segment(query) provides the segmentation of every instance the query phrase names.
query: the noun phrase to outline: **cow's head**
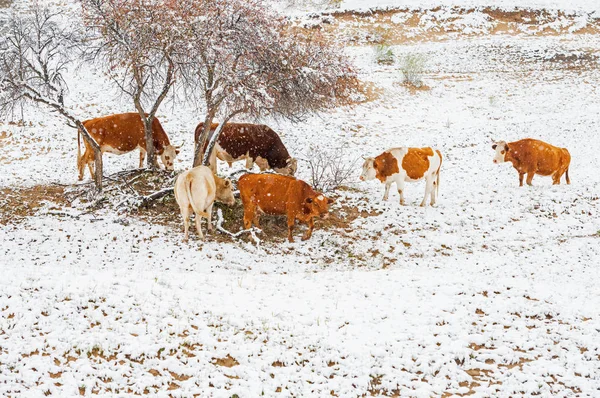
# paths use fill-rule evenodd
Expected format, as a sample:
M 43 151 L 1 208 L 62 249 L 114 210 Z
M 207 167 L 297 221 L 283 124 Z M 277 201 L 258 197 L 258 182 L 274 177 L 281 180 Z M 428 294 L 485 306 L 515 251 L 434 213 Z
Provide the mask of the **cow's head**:
M 286 166 L 282 168 L 274 168 L 274 171 L 280 174 L 288 176 L 294 176 L 297 170 L 297 160 L 294 158 L 288 158 L 286 162 Z
M 366 158 L 365 157 L 365 161 L 363 164 L 363 169 L 360 178 L 361 181 L 365 181 L 372 180 L 376 178 L 377 171 L 376 162 L 374 158 L 370 157 Z
M 493 143 L 492 148 L 496 151 L 494 156 L 493 161 L 496 164 L 505 162 L 505 156 L 509 149 L 508 144 L 504 141 L 499 141 Z
M 177 155 L 178 153 L 179 155 L 179 150 L 172 145 L 168 145 L 162 150 L 164 151 L 160 154 L 161 160 L 166 170 L 173 171 L 174 169 L 174 161 Z
M 217 201 L 223 203 L 229 206 L 235 205 L 235 200 L 232 189 L 232 182 L 228 179 L 222 179 L 216 176 L 215 177 L 216 190 L 215 199 Z
M 327 219 L 329 215 L 329 205 L 335 201 L 333 199 L 325 197 L 323 194 L 318 194 L 311 197 L 306 198 L 304 204 L 304 212 L 306 216 L 313 217 L 320 217 L 324 219 Z

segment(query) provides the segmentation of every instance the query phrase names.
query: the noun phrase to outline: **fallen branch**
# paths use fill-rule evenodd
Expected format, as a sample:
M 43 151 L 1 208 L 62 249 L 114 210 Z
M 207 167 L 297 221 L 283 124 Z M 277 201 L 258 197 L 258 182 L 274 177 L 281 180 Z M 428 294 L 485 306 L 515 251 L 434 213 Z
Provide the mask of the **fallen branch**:
M 262 231 L 255 227 L 248 229 L 242 230 L 236 233 L 233 233 L 227 230 L 223 226 L 224 218 L 221 209 L 217 209 L 217 230 L 235 239 L 239 238 L 239 237 L 245 233 L 249 233 L 253 240 L 255 241 L 257 248 L 260 246 L 261 241 L 256 235 L 256 233 L 261 233 Z
M 173 187 L 169 187 L 153 193 L 149 195 L 142 197 L 141 206 L 147 206 L 150 202 L 161 199 L 162 198 L 169 195 L 174 194 L 174 189 Z

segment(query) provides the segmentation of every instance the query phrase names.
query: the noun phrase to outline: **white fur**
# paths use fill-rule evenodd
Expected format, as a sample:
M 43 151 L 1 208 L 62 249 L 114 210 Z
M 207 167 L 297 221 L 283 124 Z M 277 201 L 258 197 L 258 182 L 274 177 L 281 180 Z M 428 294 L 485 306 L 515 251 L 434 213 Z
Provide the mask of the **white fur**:
M 212 230 L 211 218 L 212 210 L 216 195 L 216 182 L 212 171 L 207 166 L 198 166 L 179 175 L 176 181 L 174 191 L 176 200 L 179 205 L 184 224 L 184 241 L 188 241 L 189 221 L 192 212 L 196 215 L 195 220 L 196 228 L 200 239 L 204 239 L 201 229 L 201 218 L 206 217 L 208 221 L 208 231 Z

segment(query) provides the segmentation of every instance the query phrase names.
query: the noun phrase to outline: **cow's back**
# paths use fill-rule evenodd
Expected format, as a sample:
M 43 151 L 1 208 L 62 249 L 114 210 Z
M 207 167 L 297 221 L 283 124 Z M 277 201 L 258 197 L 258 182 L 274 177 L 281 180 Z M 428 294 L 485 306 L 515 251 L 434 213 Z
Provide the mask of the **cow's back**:
M 221 133 L 217 141 L 221 149 L 235 159 L 248 155 L 253 159 L 260 157 L 267 160 L 271 168 L 283 168 L 287 166 L 287 161 L 290 157 L 288 152 L 278 134 L 268 126 L 264 125 L 245 123 L 227 123 L 223 128 Z M 204 128 L 204 123 L 200 123 L 196 128 L 195 133 L 195 140 L 197 141 Z M 219 124 L 213 123 L 211 126 L 211 131 L 215 131 Z
M 90 134 L 99 145 L 110 147 L 121 152 L 127 152 L 136 149 L 137 147 L 146 148 L 144 126 L 142 121 L 138 113 L 122 113 L 88 120 L 83 122 L 84 125 Z M 160 152 L 165 146 L 169 145 L 169 140 L 159 120 L 155 117 L 153 123 L 153 136 L 155 148 Z
M 565 157 L 563 148 L 559 148 L 539 140 L 528 138 L 513 142 L 508 144 L 510 151 L 510 156 L 516 160 L 516 166 L 521 170 L 525 172 L 535 172 L 541 175 L 551 175 L 559 168 Z
M 303 184 L 307 184 L 292 177 L 273 174 L 245 174 L 239 178 L 238 186 L 244 207 L 251 205 L 256 205 L 264 212 L 268 214 L 285 214 L 289 205 L 295 205 L 299 200 L 297 191 L 303 189 Z

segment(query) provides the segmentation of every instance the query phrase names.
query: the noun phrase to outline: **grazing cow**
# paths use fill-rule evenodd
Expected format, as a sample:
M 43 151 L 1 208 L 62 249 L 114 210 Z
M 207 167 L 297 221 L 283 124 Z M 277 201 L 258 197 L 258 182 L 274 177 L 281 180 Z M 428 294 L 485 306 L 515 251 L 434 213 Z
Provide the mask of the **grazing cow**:
M 297 160 L 291 157 L 277 133 L 267 126 L 245 123 L 227 123 L 222 130 L 210 159 L 211 168 L 216 172 L 216 157 L 228 163 L 230 168 L 235 161 L 246 159 L 246 168 L 251 170 L 255 162 L 259 167 L 261 171 L 271 169 L 280 174 L 293 176 L 297 169 Z M 204 128 L 204 123 L 200 123 L 195 129 L 195 141 L 197 141 Z M 215 131 L 219 124 L 213 123 L 211 127 L 211 133 Z
M 523 179 L 526 173 L 527 175 L 526 183 L 531 186 L 534 175 L 537 174 L 544 176 L 552 176 L 554 185 L 559 185 L 562 175 L 565 174 L 567 184 L 571 184 L 568 172 L 571 158 L 569 151 L 565 148 L 560 148 L 546 143 L 542 141 L 528 138 L 513 142 L 507 143 L 504 141 L 495 142 L 491 147 L 496 151 L 493 161 L 496 164 L 510 161 L 519 174 L 519 180 L 520 186 L 523 186 Z
M 314 226 L 314 217 L 328 218 L 328 205 L 334 201 L 315 191 L 305 182 L 292 177 L 273 174 L 246 174 L 239 178 L 238 186 L 244 209 L 244 229 L 251 229 L 252 223 L 259 228 L 259 213 L 274 215 L 287 215 L 288 237 L 289 242 L 293 242 L 292 234 L 296 220 L 309 225 L 308 229 L 301 240 L 306 240 L 311 237 Z
M 143 163 L 146 155 L 146 143 L 144 126 L 139 113 L 124 113 L 88 120 L 83 122 L 86 129 L 100 147 L 102 153 L 108 152 L 120 155 L 140 148 L 140 159 L 139 168 L 143 167 Z M 175 157 L 179 152 L 170 142 L 158 119 L 154 117 L 153 126 L 153 137 L 155 150 L 167 170 L 173 170 Z M 78 134 L 78 160 L 79 180 L 82 180 L 86 164 L 93 178 L 94 153 L 92 148 L 84 142 L 86 149 L 82 157 Z
M 402 147 L 387 150 L 375 158 L 366 158 L 363 166 L 363 170 L 360 179 L 362 181 L 371 180 L 376 178 L 385 184 L 384 201 L 388 199 L 390 187 L 395 181 L 400 197 L 400 204 L 404 206 L 404 182 L 414 182 L 424 179 L 426 180 L 425 195 L 420 205 L 425 207 L 428 194 L 431 198 L 431 206 L 435 204 L 439 189 L 440 177 L 440 170 L 442 162 L 442 156 L 439 150 L 434 150 L 428 147 L 424 148 L 412 148 Z
M 199 166 L 182 173 L 177 177 L 174 190 L 175 197 L 180 209 L 184 224 L 184 242 L 188 242 L 189 222 L 192 211 L 195 215 L 195 222 L 198 235 L 202 240 L 204 237 L 201 230 L 201 217 L 207 218 L 208 224 L 208 231 L 212 231 L 212 226 L 211 221 L 213 204 L 215 200 L 231 206 L 236 202 L 233 195 L 231 181 L 227 179 L 222 179 L 213 174 L 212 170 L 205 166 Z

